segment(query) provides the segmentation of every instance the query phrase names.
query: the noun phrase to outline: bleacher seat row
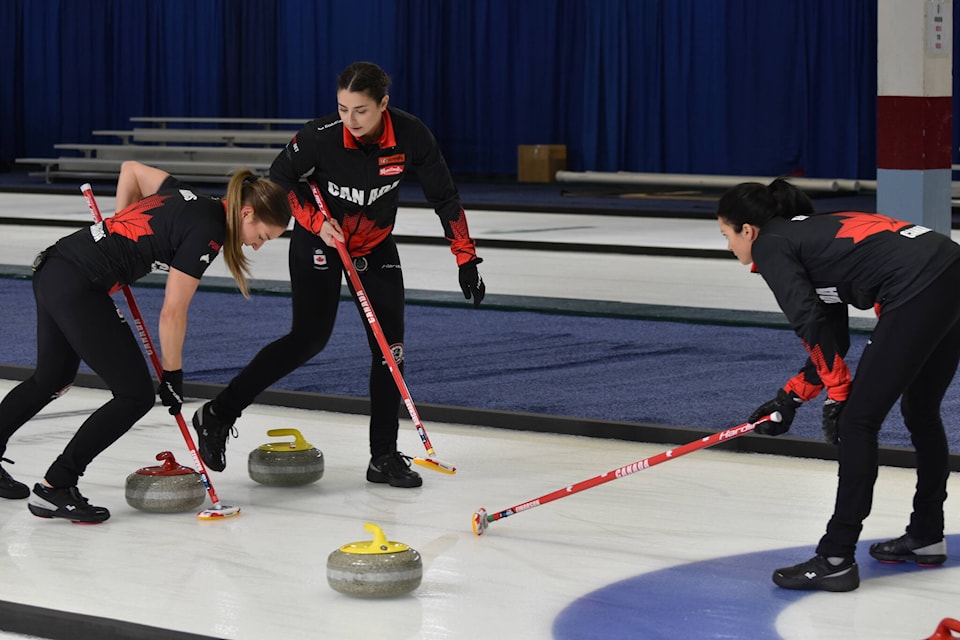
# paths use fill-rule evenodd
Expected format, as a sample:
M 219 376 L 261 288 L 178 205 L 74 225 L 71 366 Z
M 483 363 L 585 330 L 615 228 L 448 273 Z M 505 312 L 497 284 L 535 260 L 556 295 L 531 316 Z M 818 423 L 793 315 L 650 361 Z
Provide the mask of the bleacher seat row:
M 29 174 L 43 176 L 48 184 L 57 179 L 115 179 L 124 160 L 134 159 L 156 166 L 187 180 L 202 182 L 225 182 L 236 168 L 246 167 L 259 175 L 267 175 L 271 163 L 281 149 L 307 119 L 201 118 L 180 118 L 136 117 L 130 121 L 156 125 L 125 130 L 100 130 L 91 132 L 96 136 L 119 138 L 119 143 L 62 143 L 54 145 L 55 149 L 65 153 L 56 157 L 34 157 L 16 158 L 16 164 L 41 165 L 42 171 Z M 168 123 L 190 126 L 168 127 Z M 197 129 L 195 125 L 215 125 Z M 221 124 L 235 128 L 220 128 Z

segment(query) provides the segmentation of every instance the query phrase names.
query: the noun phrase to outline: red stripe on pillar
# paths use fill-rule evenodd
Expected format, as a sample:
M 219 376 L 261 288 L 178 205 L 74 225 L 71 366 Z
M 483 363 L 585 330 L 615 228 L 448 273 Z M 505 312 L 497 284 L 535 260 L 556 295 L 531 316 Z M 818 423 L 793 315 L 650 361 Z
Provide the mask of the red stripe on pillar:
M 878 96 L 878 109 L 877 166 L 881 169 L 913 170 L 950 169 L 952 162 L 952 97 L 926 97 Z

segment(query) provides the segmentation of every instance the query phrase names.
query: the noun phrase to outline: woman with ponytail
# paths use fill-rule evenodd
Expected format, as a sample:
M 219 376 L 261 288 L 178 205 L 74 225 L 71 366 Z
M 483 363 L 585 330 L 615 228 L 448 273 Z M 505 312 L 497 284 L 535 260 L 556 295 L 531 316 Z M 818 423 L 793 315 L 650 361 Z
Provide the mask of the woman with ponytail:
M 826 390 L 822 413 L 823 439 L 838 446 L 839 476 L 834 512 L 811 560 L 774 571 L 773 581 L 782 588 L 851 592 L 860 585 L 855 549 L 865 520 L 870 511 L 878 468 L 878 433 L 887 415 L 899 398 L 902 416 L 917 453 L 917 482 L 910 521 L 903 536 L 871 545 L 869 554 L 879 561 L 939 565 L 946 561 L 943 508 L 949 471 L 949 449 L 940 412 L 941 402 L 960 361 L 960 247 L 949 238 L 922 226 L 873 213 L 846 211 L 815 215 L 810 200 L 789 182 L 779 179 L 768 185 L 746 182 L 731 189 L 720 200 L 717 213 L 720 229 L 738 260 L 762 275 L 809 355 L 804 367 L 749 417 L 750 423 L 777 410 L 784 420 L 757 424 L 758 433 L 775 436 L 787 432 L 799 407 Z M 847 305 L 877 311 L 878 321 L 852 378 L 844 359 L 849 345 Z
M 182 351 L 187 325 L 187 310 L 203 274 L 220 251 L 243 296 L 248 296 L 249 265 L 243 251 L 244 245 L 256 250 L 267 241 L 282 235 L 291 217 L 285 189 L 244 169 L 231 176 L 225 199 L 202 196 L 164 171 L 133 161 L 123 163 L 118 181 L 115 216 L 66 236 L 38 256 L 34 263 L 33 288 L 37 306 L 37 367 L 31 376 L 9 392 L 0 404 L 0 456 L 5 452 L 10 437 L 52 400 L 63 394 L 74 381 L 81 359 L 104 380 L 113 398 L 89 416 L 32 491 L 0 467 L 0 497 L 14 499 L 30 498 L 28 508 L 35 516 L 99 523 L 109 518 L 108 509 L 90 505 L 77 488 L 77 482 L 93 459 L 130 429 L 155 404 L 153 383 L 139 344 L 109 294 L 157 269 L 168 272 L 159 324 L 159 340 L 163 373 L 157 393 L 172 415 L 179 413 L 182 403 Z

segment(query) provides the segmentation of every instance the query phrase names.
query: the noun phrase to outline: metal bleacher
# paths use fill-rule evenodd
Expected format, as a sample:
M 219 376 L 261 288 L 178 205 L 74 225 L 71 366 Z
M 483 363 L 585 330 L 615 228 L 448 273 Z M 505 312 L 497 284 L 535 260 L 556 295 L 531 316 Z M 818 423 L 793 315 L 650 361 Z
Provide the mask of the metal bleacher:
M 246 167 L 258 175 L 266 176 L 275 156 L 308 119 L 235 118 L 135 117 L 130 122 L 150 125 L 124 130 L 96 130 L 91 133 L 100 138 L 113 138 L 116 142 L 78 143 L 58 143 L 53 146 L 60 154 L 55 157 L 25 157 L 16 159 L 17 164 L 41 166 L 41 170 L 29 173 L 34 176 L 42 176 L 48 184 L 60 179 L 115 179 L 124 160 L 138 160 L 195 182 L 225 182 L 236 169 Z

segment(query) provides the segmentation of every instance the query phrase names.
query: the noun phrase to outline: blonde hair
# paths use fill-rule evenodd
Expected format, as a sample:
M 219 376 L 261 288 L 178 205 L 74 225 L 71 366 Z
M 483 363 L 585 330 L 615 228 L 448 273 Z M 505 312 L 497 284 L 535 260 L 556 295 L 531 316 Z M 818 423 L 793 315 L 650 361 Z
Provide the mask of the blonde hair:
M 266 178 L 258 178 L 250 169 L 242 168 L 233 173 L 227 187 L 225 198 L 226 204 L 226 233 L 222 254 L 227 267 L 245 298 L 250 298 L 247 277 L 252 276 L 248 260 L 243 251 L 241 232 L 243 219 L 241 211 L 245 205 L 253 208 L 255 219 L 272 226 L 287 227 L 291 216 L 286 190 Z

